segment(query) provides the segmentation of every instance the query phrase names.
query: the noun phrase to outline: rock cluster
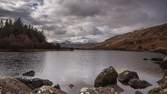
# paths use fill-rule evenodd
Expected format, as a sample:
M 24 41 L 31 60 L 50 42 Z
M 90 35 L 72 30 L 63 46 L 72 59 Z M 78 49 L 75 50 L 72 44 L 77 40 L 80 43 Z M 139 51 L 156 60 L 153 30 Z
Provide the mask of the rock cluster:
M 149 91 L 148 94 L 167 94 L 167 75 L 165 74 L 162 79 L 157 82 L 159 85 L 159 87 L 154 88 Z
M 83 88 L 80 90 L 80 94 L 119 94 L 124 91 L 124 90 L 117 85 L 117 80 L 124 85 L 129 86 L 135 89 L 143 89 L 148 87 L 152 85 L 151 84 L 144 80 L 140 80 L 140 79 L 137 73 L 132 71 L 127 71 L 129 70 L 123 71 L 124 72 L 118 74 L 118 73 L 111 65 L 110 67 L 103 70 L 96 78 L 94 83 L 94 87 L 86 88 L 88 87 Z M 1 77 L 0 80 L 0 94 L 67 94 L 67 93 L 61 90 L 59 84 L 52 86 L 53 84 L 52 82 L 46 79 L 34 78 L 33 79 L 19 78 Z M 164 77 L 160 80 L 158 81 L 159 87 L 152 89 L 147 93 L 150 94 L 167 94 L 167 73 L 165 73 Z M 142 92 L 138 91 L 135 92 L 135 94 L 142 94 Z M 70 84 L 71 89 L 73 87 L 75 86 L 72 84 Z
M 65 92 L 59 89 L 49 86 L 42 86 L 41 88 L 37 89 L 35 91 L 34 90 L 35 94 L 67 94 Z
M 48 80 L 38 79 L 40 78 L 30 79 L 32 80 L 28 79 L 16 78 L 7 77 L 4 77 L 0 78 L 0 94 L 66 94 L 65 92 L 59 89 L 52 87 L 52 82 Z
M 123 72 L 119 74 L 118 79 L 121 83 L 125 85 L 129 85 L 131 87 L 135 89 L 143 89 L 147 87 L 151 86 L 151 84 L 144 80 L 140 80 L 138 74 L 135 72 L 126 70 L 126 71 Z
M 138 74 L 136 72 L 130 71 L 127 70 L 119 74 L 117 72 L 111 65 L 110 67 L 103 70 L 96 78 L 94 84 L 95 87 L 89 88 L 82 88 L 80 92 L 80 94 L 120 94 L 123 90 L 123 89 L 119 87 L 119 90 L 117 84 L 117 80 L 118 80 L 124 85 L 128 85 L 133 88 L 136 89 L 143 89 L 147 87 L 151 86 L 151 84 L 144 80 L 140 80 Z M 137 92 L 135 93 L 139 94 L 142 92 Z

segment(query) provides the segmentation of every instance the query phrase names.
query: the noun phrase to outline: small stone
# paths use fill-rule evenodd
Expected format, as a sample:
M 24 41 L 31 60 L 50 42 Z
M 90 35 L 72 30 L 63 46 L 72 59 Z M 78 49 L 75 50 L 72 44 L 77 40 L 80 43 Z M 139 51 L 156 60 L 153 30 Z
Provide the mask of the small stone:
M 32 70 L 28 72 L 21 74 L 24 76 L 33 76 L 31 77 L 35 76 L 35 71 Z
M 54 88 L 62 90 L 61 89 L 61 88 L 59 84 L 58 84 L 54 86 Z
M 71 84 L 68 86 L 72 89 L 74 86 L 75 85 Z

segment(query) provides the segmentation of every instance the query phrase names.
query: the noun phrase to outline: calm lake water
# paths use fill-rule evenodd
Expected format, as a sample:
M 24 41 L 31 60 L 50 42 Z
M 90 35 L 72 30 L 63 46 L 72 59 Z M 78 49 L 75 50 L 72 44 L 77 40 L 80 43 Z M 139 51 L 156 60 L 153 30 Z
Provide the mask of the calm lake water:
M 61 85 L 62 89 L 66 91 L 70 94 L 78 94 L 81 87 L 89 87 L 93 86 L 94 80 L 99 73 L 105 68 L 112 66 L 119 72 L 121 72 L 125 70 L 129 70 L 138 72 L 140 78 L 148 81 L 154 85 L 155 86 L 156 85 L 156 81 L 160 79 L 162 76 L 162 71 L 159 67 L 158 65 L 154 64 L 149 61 L 144 61 L 143 58 L 159 57 L 163 57 L 163 55 L 159 54 L 152 53 L 146 52 L 132 52 L 112 51 L 50 51 L 46 52 L 0 52 L 0 75 L 5 76 L 21 76 L 21 74 L 30 70 L 33 70 L 37 73 L 35 77 L 37 77 L 51 80 L 54 84 L 58 83 Z M 135 90 L 129 87 L 124 86 L 119 83 L 118 83 L 120 87 L 121 87 L 126 90 L 121 94 L 134 94 Z M 75 87 L 72 89 L 67 86 L 72 83 Z M 145 93 L 152 87 L 142 90 Z

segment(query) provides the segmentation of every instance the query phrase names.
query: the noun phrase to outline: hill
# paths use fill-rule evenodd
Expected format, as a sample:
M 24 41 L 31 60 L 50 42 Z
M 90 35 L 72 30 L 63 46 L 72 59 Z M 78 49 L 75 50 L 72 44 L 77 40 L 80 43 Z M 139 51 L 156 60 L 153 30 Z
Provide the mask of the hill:
M 116 36 L 105 41 L 101 43 L 99 43 L 92 47 L 85 47 L 88 48 L 95 49 L 112 50 L 123 50 L 140 51 L 151 51 L 158 52 L 167 53 L 167 24 L 162 24 L 164 25 L 160 25 L 148 28 L 147 29 L 137 30 L 133 32 L 128 33 L 121 35 Z

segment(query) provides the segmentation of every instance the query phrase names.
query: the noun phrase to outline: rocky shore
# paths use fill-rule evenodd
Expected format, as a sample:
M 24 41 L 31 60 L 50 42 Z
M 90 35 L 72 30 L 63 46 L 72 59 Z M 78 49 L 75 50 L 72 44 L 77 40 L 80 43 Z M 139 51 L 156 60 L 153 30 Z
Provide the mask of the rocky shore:
M 14 78 L 12 78 L 14 77 L 1 77 L 0 80 L 0 94 L 66 94 L 66 93 L 58 88 L 57 88 L 53 86 L 52 87 L 53 83 L 51 81 L 37 78 L 31 79 Z
M 94 83 L 94 87 L 90 88 L 82 88 L 80 92 L 80 94 L 120 94 L 124 92 L 124 89 L 119 86 L 118 86 L 117 82 L 119 81 L 122 84 L 126 86 L 130 86 L 132 88 L 137 90 L 138 89 L 144 89 L 152 85 L 148 82 L 144 80 L 141 80 L 136 72 L 126 70 L 120 73 L 117 72 L 116 69 L 114 69 L 111 65 L 110 67 L 103 70 L 96 78 Z M 139 91 L 136 91 L 136 94 L 143 94 Z
M 101 71 L 103 72 L 99 73 L 94 81 L 94 87 L 84 87 L 79 90 L 81 91 L 77 93 L 80 94 L 125 94 L 124 91 L 125 89 L 119 86 L 121 84 L 125 86 L 129 87 L 137 91 L 131 94 L 146 94 L 139 91 L 145 89 L 153 85 L 152 84 L 145 80 L 140 78 L 140 77 L 137 72 L 129 70 L 125 70 L 119 73 L 116 71 L 118 70 L 111 66 Z M 69 93 L 62 90 L 60 85 L 53 82 L 47 79 L 34 78 L 33 76 L 35 76 L 35 72 L 32 70 L 28 72 L 22 74 L 23 76 L 23 78 L 19 77 L 20 78 L 12 77 L 0 77 L 0 94 L 67 94 Z M 167 67 L 167 65 L 166 67 L 167 62 L 166 58 L 152 58 L 150 59 L 144 58 L 144 60 L 150 60 L 157 64 L 159 64 L 162 69 L 164 70 L 164 74 L 163 78 L 158 81 L 157 80 L 158 86 L 153 86 L 154 88 L 150 89 L 147 94 L 167 94 L 167 70 L 166 72 Z M 70 83 L 69 87 L 73 89 L 74 85 Z M 119 82 L 120 84 L 117 83 Z

